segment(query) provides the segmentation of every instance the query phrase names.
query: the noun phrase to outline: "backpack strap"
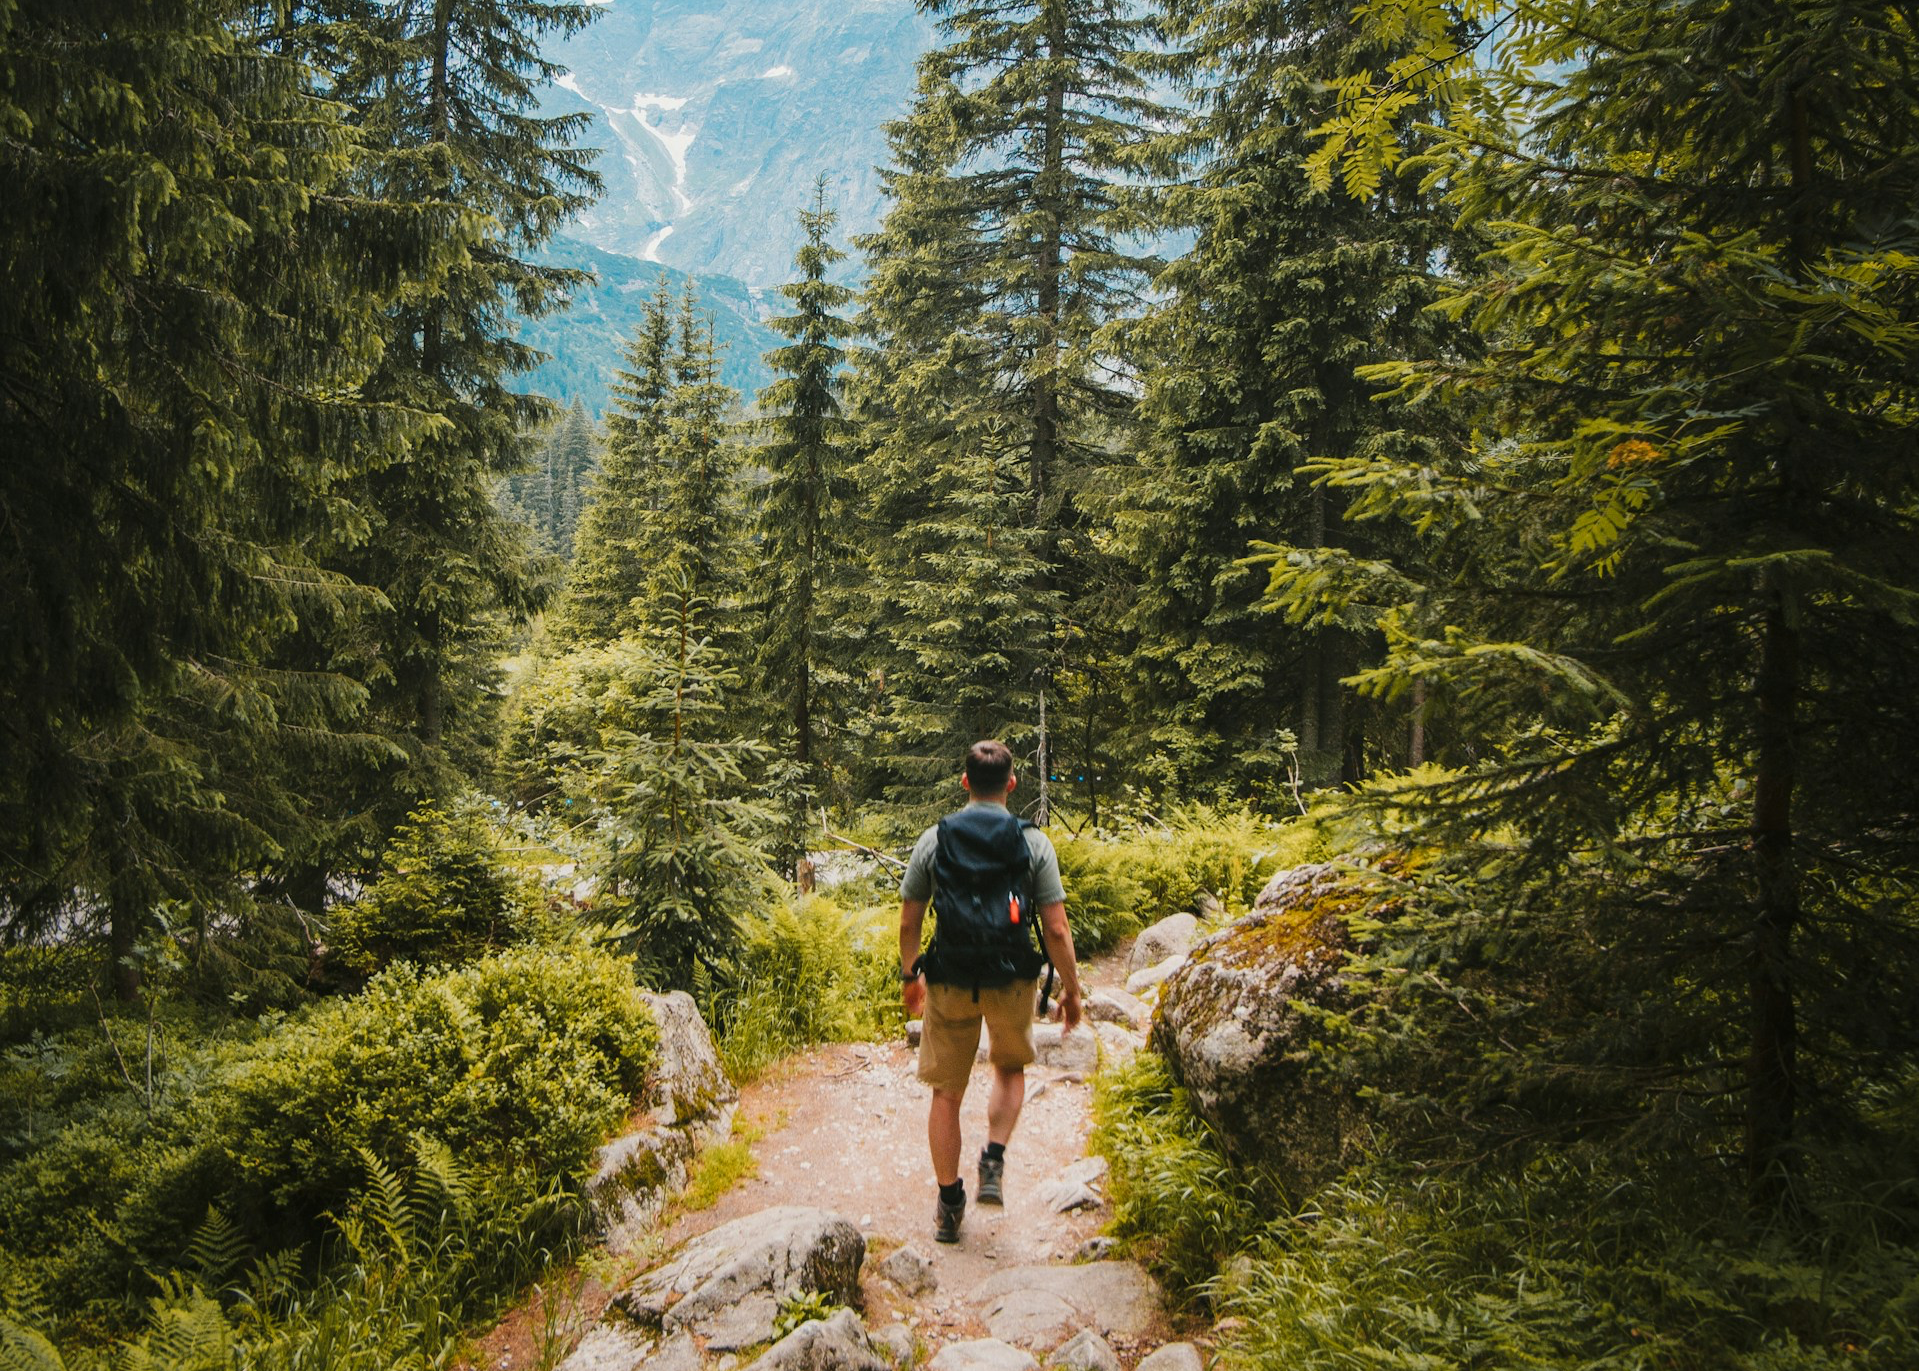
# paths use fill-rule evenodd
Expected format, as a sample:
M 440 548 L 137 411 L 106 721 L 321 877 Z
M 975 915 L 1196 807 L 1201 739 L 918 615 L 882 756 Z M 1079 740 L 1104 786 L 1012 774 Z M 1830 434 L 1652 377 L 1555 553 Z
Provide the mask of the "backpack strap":
M 1045 974 L 1038 1003 L 1038 1017 L 1043 1018 L 1048 1014 L 1050 998 L 1055 979 L 1056 969 L 1052 959 L 1038 902 L 1035 898 L 1031 902 L 1035 936 L 1045 970 Z M 1030 848 L 1027 875 L 1027 891 L 1030 896 L 1035 893 L 1032 878 Z M 1027 831 L 1038 829 L 1039 825 L 1029 820 L 1021 819 L 1022 840 Z

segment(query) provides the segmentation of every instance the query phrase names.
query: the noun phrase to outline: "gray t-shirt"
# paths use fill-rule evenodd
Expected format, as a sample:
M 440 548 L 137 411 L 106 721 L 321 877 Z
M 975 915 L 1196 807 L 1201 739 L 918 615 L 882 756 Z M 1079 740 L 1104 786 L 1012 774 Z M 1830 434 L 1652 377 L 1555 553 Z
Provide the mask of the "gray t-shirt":
M 1057 855 L 1050 838 L 1039 828 L 1028 828 L 1023 832 L 1029 852 L 1034 897 L 1040 906 L 1064 902 L 1065 896 Z M 900 887 L 901 899 L 909 901 L 927 901 L 934 893 L 933 866 L 937 843 L 937 826 L 927 828 L 916 842 Z M 994 804 L 994 808 L 1004 809 L 1003 805 Z

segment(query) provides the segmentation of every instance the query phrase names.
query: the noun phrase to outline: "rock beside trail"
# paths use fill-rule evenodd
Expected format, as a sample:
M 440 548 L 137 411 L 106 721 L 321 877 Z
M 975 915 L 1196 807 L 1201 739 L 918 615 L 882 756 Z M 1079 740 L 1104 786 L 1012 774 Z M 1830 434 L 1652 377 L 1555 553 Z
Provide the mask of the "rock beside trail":
M 1101 1023 L 1117 1025 L 1125 1029 L 1137 1030 L 1147 1027 L 1151 1017 L 1151 1009 L 1143 1000 L 1123 990 L 1098 989 L 1085 999 L 1084 1009 L 1086 1018 L 1096 1024 Z
M 1339 1170 L 1349 1155 L 1362 1117 L 1356 1095 L 1310 1073 L 1310 1059 L 1320 1041 L 1318 1025 L 1299 1005 L 1337 1008 L 1346 1002 L 1340 972 L 1351 946 L 1345 915 L 1364 908 L 1372 893 L 1349 873 L 1330 864 L 1313 864 L 1276 873 L 1249 914 L 1197 944 L 1189 960 L 1163 983 L 1152 1039 L 1201 1116 L 1218 1129 L 1230 1153 L 1277 1167 L 1300 1194 Z
M 1100 1023 L 1093 1026 L 1104 1064 L 1122 1064 L 1131 1059 L 1143 1044 L 1143 1037 L 1112 1023 Z
M 1037 1371 L 1037 1362 L 1028 1352 L 997 1339 L 990 1338 L 948 1344 L 929 1363 L 928 1371 Z
M 730 1127 L 739 1092 L 726 1074 L 704 1020 L 691 996 L 682 990 L 660 994 L 644 994 L 660 1031 L 657 1061 L 644 1102 L 657 1113 L 662 1125 L 706 1129 L 708 1138 L 723 1138 Z
M 670 1196 L 686 1185 L 691 1158 L 701 1146 L 727 1136 L 738 1101 L 738 1091 L 726 1075 L 703 1019 L 689 994 L 678 991 L 644 996 L 659 1029 L 659 1045 L 654 1069 L 640 1103 L 646 1118 L 640 1127 L 604 1145 L 598 1155 L 595 1173 L 587 1187 L 588 1199 L 601 1232 L 615 1252 L 628 1250 L 657 1220 Z
M 1033 1201 L 1051 1212 L 1066 1213 L 1078 1208 L 1097 1208 L 1102 1202 L 1102 1197 L 1088 1185 L 1060 1178 L 1041 1182 L 1033 1191 Z
M 1199 921 L 1193 913 L 1176 913 L 1154 924 L 1138 935 L 1129 960 L 1128 972 L 1136 972 L 1164 961 L 1169 957 L 1188 955 L 1197 937 Z
M 1193 1343 L 1178 1342 L 1165 1345 L 1141 1359 L 1135 1371 L 1203 1371 L 1203 1360 L 1197 1347 Z
M 1088 1025 L 1083 1024 L 1066 1034 L 1061 1024 L 1043 1023 L 1034 1026 L 1034 1041 L 1037 1064 L 1052 1069 L 1089 1075 L 1097 1069 L 1099 1045 L 1097 1037 Z
M 1064 1368 L 1068 1371 L 1123 1371 L 1122 1364 L 1112 1347 L 1097 1333 L 1090 1330 L 1083 1330 L 1056 1349 L 1048 1359 L 1047 1365 Z
M 685 1330 L 702 1338 L 709 1353 L 736 1350 L 770 1340 L 781 1301 L 809 1292 L 822 1293 L 847 1306 L 858 1301 L 858 1274 L 865 1255 L 865 1239 L 851 1220 L 817 1208 L 781 1205 L 732 1221 L 692 1240 L 672 1259 L 647 1274 L 613 1300 L 612 1309 L 642 1328 L 672 1333 Z
M 1160 985 L 1184 966 L 1188 960 L 1187 954 L 1175 953 L 1158 962 L 1135 971 L 1128 977 L 1126 988 L 1129 995 L 1138 996 Z
M 911 1328 L 902 1322 L 894 1322 L 871 1332 L 872 1343 L 886 1354 L 896 1367 L 904 1368 L 911 1365 L 917 1355 L 917 1340 Z
M 878 1273 L 890 1281 L 908 1296 L 915 1296 L 930 1293 L 937 1289 L 937 1278 L 932 1260 L 913 1246 L 908 1245 L 898 1249 L 877 1265 Z
M 891 1371 L 891 1364 L 875 1349 L 858 1317 L 852 1310 L 842 1308 L 826 1320 L 809 1320 L 777 1342 L 752 1364 L 758 1371 Z
M 989 1330 L 998 1339 L 1045 1352 L 1061 1344 L 1082 1328 L 1091 1328 L 1108 1337 L 1138 1338 L 1147 1335 L 1159 1322 L 1162 1295 L 1156 1282 L 1136 1262 L 1100 1261 L 1075 1266 L 1025 1266 L 995 1274 L 970 1293 L 969 1302 L 981 1309 Z

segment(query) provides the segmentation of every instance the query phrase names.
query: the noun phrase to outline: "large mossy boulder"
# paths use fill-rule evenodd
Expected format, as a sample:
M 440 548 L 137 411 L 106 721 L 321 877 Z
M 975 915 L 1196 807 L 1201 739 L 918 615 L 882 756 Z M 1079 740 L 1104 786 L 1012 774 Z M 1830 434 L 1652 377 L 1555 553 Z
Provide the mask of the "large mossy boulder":
M 1229 1153 L 1239 1160 L 1267 1166 L 1298 1195 L 1335 1174 L 1351 1159 L 1364 1118 L 1355 1089 L 1321 1060 L 1327 1038 L 1316 1009 L 1338 1012 L 1350 1004 L 1341 971 L 1353 949 L 1346 917 L 1369 906 L 1374 889 L 1352 873 L 1326 863 L 1281 870 L 1268 882 L 1248 914 L 1195 945 L 1188 961 L 1162 984 L 1152 1040 L 1199 1114 L 1215 1127 Z

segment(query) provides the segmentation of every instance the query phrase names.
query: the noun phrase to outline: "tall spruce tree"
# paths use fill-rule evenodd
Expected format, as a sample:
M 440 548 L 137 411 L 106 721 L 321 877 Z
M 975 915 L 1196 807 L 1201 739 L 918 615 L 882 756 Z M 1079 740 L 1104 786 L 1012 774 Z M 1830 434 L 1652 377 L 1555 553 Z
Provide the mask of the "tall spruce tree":
M 616 374 L 612 388 L 613 404 L 606 417 L 606 450 L 600 468 L 585 492 L 565 595 L 557 617 L 560 634 L 572 641 L 604 643 L 633 625 L 631 608 L 659 554 L 652 522 L 660 507 L 664 483 L 660 447 L 668 424 L 673 378 L 675 318 L 672 293 L 663 274 L 626 349 L 625 364 Z
M 1909 209 L 1919 189 L 1918 35 L 1900 7 L 1682 3 L 1654 6 L 1531 5 L 1482 68 L 1461 68 L 1458 13 L 1419 4 L 1377 18 L 1426 36 L 1391 90 L 1342 110 L 1320 164 L 1362 190 L 1393 157 L 1394 104 L 1416 71 L 1461 90 L 1428 167 L 1491 240 L 1486 274 L 1446 300 L 1488 338 L 1483 360 L 1424 359 L 1385 369 L 1411 399 L 1459 406 L 1479 423 L 1474 438 L 1415 464 L 1385 454 L 1341 456 L 1324 475 L 1356 493 L 1356 516 L 1408 524 L 1428 540 L 1426 574 L 1297 546 L 1274 553 L 1274 593 L 1297 615 L 1381 605 L 1392 654 L 1366 688 L 1444 687 L 1476 727 L 1481 763 L 1460 779 L 1394 796 L 1432 860 L 1417 885 L 1422 917 L 1387 925 L 1381 963 L 1424 969 L 1379 991 L 1379 1042 L 1397 1053 L 1425 1044 L 1416 1094 L 1450 1129 L 1509 1141 L 1626 1129 L 1702 1159 L 1694 1175 L 1714 1184 L 1720 1157 L 1743 1152 L 1748 1190 L 1759 1205 L 1818 1198 L 1820 1143 L 1904 1147 L 1875 1101 L 1919 1064 L 1919 997 L 1902 971 L 1918 951 L 1919 810 L 1902 760 L 1918 745 L 1919 470 L 1910 459 L 1919 406 L 1919 276 Z
M 729 438 L 727 417 L 738 401 L 737 391 L 719 381 L 719 356 L 712 318 L 699 312 L 697 294 L 690 281 L 683 292 L 677 329 L 678 349 L 673 360 L 674 387 L 666 399 L 666 420 L 658 441 L 659 502 L 649 526 L 655 544 L 644 584 L 645 603 L 677 617 L 687 595 L 711 607 L 715 638 L 736 648 L 740 644 L 739 599 L 744 531 L 739 489 L 740 449 Z
M 424 435 L 423 416 L 361 398 L 382 353 L 388 313 L 403 293 L 436 290 L 459 242 L 451 214 L 390 212 L 358 193 L 354 137 L 338 111 L 256 24 L 255 6 L 213 0 L 166 0 L 152 5 L 23 3 L 0 14 L 0 160 L 10 191 L 0 202 L 0 255 L 8 288 L 0 298 L 0 517 L 12 532 L 0 557 L 5 619 L 4 743 L 0 743 L 0 930 L 17 936 L 44 910 L 105 916 L 115 991 L 136 992 L 135 949 L 162 900 L 187 902 L 195 918 L 245 888 L 245 875 L 302 840 L 311 818 L 297 770 L 320 755 L 366 757 L 355 715 L 364 693 L 331 659 L 289 669 L 281 653 L 296 624 L 349 619 L 374 601 L 327 566 L 365 534 L 365 482 Z
M 564 559 L 569 557 L 580 508 L 583 487 L 596 465 L 600 440 L 595 423 L 588 417 L 583 401 L 577 398 L 560 418 L 542 431 L 532 469 L 506 479 L 500 496 L 511 516 L 531 529 L 534 545 L 541 551 Z
M 372 625 L 377 663 L 369 678 L 379 721 L 410 759 L 402 772 L 358 777 L 347 805 L 397 818 L 421 795 L 441 791 L 478 756 L 480 734 L 489 724 L 498 616 L 522 615 L 539 606 L 546 582 L 493 497 L 499 479 L 530 464 L 537 424 L 551 415 L 550 401 L 515 391 L 512 378 L 539 358 L 513 338 L 513 315 L 536 316 L 559 306 L 579 272 L 534 264 L 527 256 L 598 192 L 598 179 L 575 144 L 587 117 L 531 114 L 539 87 L 562 71 L 539 53 L 541 39 L 575 33 L 597 13 L 593 5 L 535 0 L 320 0 L 296 12 L 292 37 L 324 71 L 332 95 L 354 110 L 367 150 L 363 173 L 367 189 L 387 201 L 428 208 L 457 207 L 473 239 L 440 288 L 412 292 L 393 313 L 383 363 L 368 392 L 433 416 L 433 425 L 405 457 L 367 477 L 362 495 L 376 526 L 342 566 L 353 578 L 379 588 L 388 606 Z
M 799 770 L 798 803 L 817 790 L 827 761 L 819 745 L 824 701 L 845 680 L 845 633 L 834 621 L 849 606 L 838 596 L 849 554 L 841 521 L 850 493 L 847 471 L 853 424 L 842 414 L 840 369 L 846 353 L 836 344 L 851 331 L 837 312 L 853 300 L 853 290 L 827 280 L 827 272 L 846 256 L 830 238 L 838 216 L 828 205 L 822 177 L 812 207 L 799 213 L 805 239 L 795 258 L 799 279 L 780 288 L 796 312 L 768 321 L 790 343 L 765 355 L 778 379 L 758 394 L 760 443 L 751 455 L 768 473 L 757 490 L 754 524 L 762 570 L 755 600 L 765 621 L 757 658 L 761 690 L 768 699 L 786 702 L 792 741 L 791 760 Z
M 1128 221 L 1119 190 L 1147 121 L 1157 117 L 1137 68 L 1148 25 L 1121 0 L 1060 0 L 983 4 L 939 0 L 922 6 L 939 17 L 946 44 L 924 58 L 912 113 L 888 130 L 895 163 L 885 179 L 891 205 L 882 230 L 860 242 L 872 269 L 861 326 L 876 342 L 861 362 L 861 414 L 874 422 L 877 440 L 860 482 L 871 493 L 882 603 L 900 622 L 884 672 L 900 779 L 911 793 L 946 768 L 971 736 L 1004 735 L 1046 767 L 1038 703 L 1057 674 L 1083 517 L 1074 482 L 1106 459 L 1107 429 L 1127 404 L 1097 349 L 1098 330 L 1132 302 L 1144 263 L 1121 246 Z
M 1342 0 L 1255 0 L 1230 6 L 1173 0 L 1166 6 L 1170 72 L 1184 88 L 1191 114 L 1155 149 L 1179 171 L 1160 197 L 1167 228 L 1194 234 L 1194 245 L 1156 280 L 1165 300 L 1131 337 L 1144 369 L 1145 460 L 1119 518 L 1136 581 L 1129 700 L 1151 730 L 1132 744 L 1167 759 L 1159 768 L 1175 783 L 1233 775 L 1255 784 L 1281 730 L 1294 733 L 1308 777 L 1355 779 L 1373 759 L 1338 681 L 1357 667 L 1364 642 L 1349 623 L 1288 626 L 1258 609 L 1264 579 L 1244 562 L 1251 540 L 1284 537 L 1318 546 L 1343 542 L 1343 492 L 1314 484 L 1299 471 L 1310 457 L 1417 447 L 1412 421 L 1437 421 L 1378 403 L 1379 385 L 1359 378 L 1357 368 L 1443 348 L 1442 325 L 1426 308 L 1436 296 L 1435 263 L 1462 258 L 1449 218 L 1412 174 L 1391 177 L 1366 197 L 1312 184 L 1308 172 L 1329 83 L 1359 67 L 1387 62 L 1396 50 L 1355 23 Z

